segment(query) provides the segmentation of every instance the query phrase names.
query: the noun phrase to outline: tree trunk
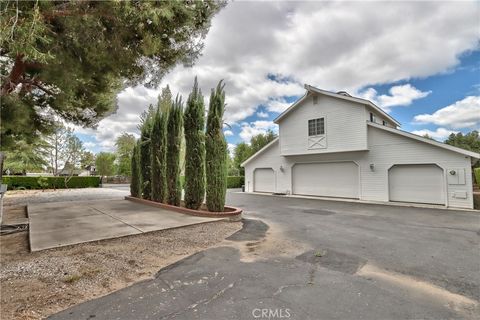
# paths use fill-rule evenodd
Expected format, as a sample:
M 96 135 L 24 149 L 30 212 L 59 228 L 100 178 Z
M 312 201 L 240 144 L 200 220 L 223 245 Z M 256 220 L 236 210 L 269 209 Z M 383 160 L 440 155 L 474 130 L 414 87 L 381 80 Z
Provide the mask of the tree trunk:
M 14 91 L 16 87 L 21 81 L 22 77 L 25 73 L 26 65 L 23 59 L 23 54 L 17 54 L 15 60 L 14 65 L 9 75 L 5 80 L 1 87 L 1 96 L 7 95 Z

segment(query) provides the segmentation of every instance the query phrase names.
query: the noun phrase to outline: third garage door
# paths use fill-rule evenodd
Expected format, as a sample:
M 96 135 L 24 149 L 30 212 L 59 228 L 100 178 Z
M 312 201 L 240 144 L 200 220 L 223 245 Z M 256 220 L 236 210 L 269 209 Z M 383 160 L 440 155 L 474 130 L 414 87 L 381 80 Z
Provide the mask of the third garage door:
M 443 188 L 444 183 L 443 170 L 438 166 L 431 164 L 418 164 L 416 165 L 396 165 L 389 169 L 389 191 L 390 201 L 411 202 L 435 204 L 445 204 Z
M 354 198 L 359 198 L 359 179 L 358 166 L 353 162 L 331 162 L 327 163 L 300 163 L 294 165 L 292 173 L 292 194 L 333 197 Z

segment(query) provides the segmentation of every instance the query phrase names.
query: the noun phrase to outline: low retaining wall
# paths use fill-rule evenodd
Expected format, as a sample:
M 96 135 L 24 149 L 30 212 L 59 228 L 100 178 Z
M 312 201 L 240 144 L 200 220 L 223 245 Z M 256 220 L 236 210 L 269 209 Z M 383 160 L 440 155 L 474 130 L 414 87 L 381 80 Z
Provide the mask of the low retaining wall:
M 233 207 L 225 206 L 226 211 L 222 212 L 214 212 L 203 210 L 195 210 L 171 205 L 157 202 L 145 199 L 138 198 L 130 196 L 125 196 L 125 199 L 131 201 L 143 204 L 161 208 L 177 212 L 191 215 L 196 216 L 204 217 L 221 218 L 228 218 L 233 221 L 241 220 L 241 215 L 243 210 L 238 208 Z

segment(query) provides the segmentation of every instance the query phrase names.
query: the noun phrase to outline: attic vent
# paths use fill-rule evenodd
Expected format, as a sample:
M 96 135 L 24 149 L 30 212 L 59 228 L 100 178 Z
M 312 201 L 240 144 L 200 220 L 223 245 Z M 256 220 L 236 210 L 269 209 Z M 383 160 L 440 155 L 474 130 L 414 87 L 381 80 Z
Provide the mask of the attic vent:
M 352 96 L 348 94 L 348 93 L 344 91 L 340 91 L 336 93 L 342 95 L 350 97 Z

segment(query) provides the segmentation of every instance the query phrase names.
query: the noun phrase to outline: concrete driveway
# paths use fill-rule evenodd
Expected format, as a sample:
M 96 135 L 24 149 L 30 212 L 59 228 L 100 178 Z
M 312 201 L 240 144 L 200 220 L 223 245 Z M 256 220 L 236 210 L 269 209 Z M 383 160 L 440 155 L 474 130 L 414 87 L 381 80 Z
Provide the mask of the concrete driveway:
M 479 319 L 480 259 L 479 253 L 480 219 L 479 213 L 438 209 L 425 209 L 315 200 L 298 199 L 235 193 L 229 192 L 228 204 L 246 209 L 244 229 L 226 240 L 223 247 L 209 249 L 161 270 L 154 279 L 142 282 L 109 295 L 74 307 L 51 317 L 59 319 L 281 319 Z
M 36 251 L 86 242 L 108 239 L 173 228 L 214 221 L 219 219 L 192 216 L 132 202 L 127 200 L 97 200 L 43 203 L 29 204 L 28 208 L 29 214 L 29 238 L 31 251 Z

